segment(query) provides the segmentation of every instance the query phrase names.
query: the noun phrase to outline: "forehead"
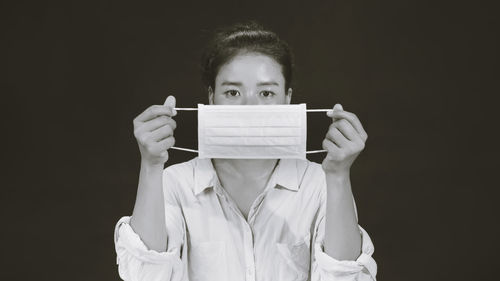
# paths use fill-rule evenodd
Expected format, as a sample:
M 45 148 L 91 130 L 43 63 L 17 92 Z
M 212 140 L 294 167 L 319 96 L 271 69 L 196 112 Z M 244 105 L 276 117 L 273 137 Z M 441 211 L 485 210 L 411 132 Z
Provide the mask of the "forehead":
M 216 78 L 216 84 L 220 83 L 224 80 L 238 80 L 251 82 L 252 81 L 262 81 L 273 80 L 281 84 L 285 83 L 281 65 L 269 56 L 257 53 L 246 53 L 244 54 L 240 54 L 234 57 L 220 68 Z

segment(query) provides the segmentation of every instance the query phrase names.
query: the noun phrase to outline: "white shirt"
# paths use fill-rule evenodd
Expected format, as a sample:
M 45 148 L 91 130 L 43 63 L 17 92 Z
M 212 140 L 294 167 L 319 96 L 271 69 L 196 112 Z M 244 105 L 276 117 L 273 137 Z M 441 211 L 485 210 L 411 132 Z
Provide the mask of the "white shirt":
M 237 281 L 318 280 L 375 280 L 377 266 L 371 255 L 375 249 L 367 233 L 359 226 L 362 237 L 362 254 L 354 261 L 339 261 L 327 255 L 323 250 L 326 201 L 326 179 L 321 165 L 305 160 L 280 159 L 265 189 L 252 204 L 247 220 L 221 185 L 210 159 L 195 158 L 189 161 L 165 168 L 163 175 L 163 189 L 165 204 L 165 216 L 168 240 L 166 253 L 149 250 L 129 225 L 130 216 L 121 218 L 115 227 L 115 244 L 120 277 L 124 280 L 198 280 Z

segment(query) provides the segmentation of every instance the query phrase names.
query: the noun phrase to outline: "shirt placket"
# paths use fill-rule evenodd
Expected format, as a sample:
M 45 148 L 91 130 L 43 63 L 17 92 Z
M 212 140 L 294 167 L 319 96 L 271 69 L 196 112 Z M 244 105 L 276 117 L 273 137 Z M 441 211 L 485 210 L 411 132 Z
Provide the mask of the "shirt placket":
M 245 244 L 248 244 L 248 246 L 251 251 L 249 251 L 249 256 L 245 258 L 251 262 L 247 264 L 246 280 L 255 280 L 255 263 L 254 240 L 254 235 L 253 237 L 254 230 L 253 228 L 256 216 L 257 213 L 265 195 L 266 191 L 259 195 L 253 202 L 248 215 L 248 221 L 244 219 L 240 211 L 242 222 L 245 228 L 244 238 L 245 236 Z M 244 247 L 247 248 L 247 246 Z
M 253 232 L 251 227 L 242 214 L 232 199 L 228 195 L 222 187 L 221 188 L 220 182 L 217 182 L 216 187 L 216 191 L 224 200 L 235 213 L 236 213 L 243 230 L 243 237 L 245 265 L 245 271 L 246 281 L 255 281 L 255 260 L 254 255 L 253 236 Z
M 246 220 L 234 201 L 230 197 L 222 187 L 219 181 L 217 179 L 216 186 L 216 193 L 223 197 L 230 207 L 237 215 L 243 228 L 243 234 L 244 252 L 246 271 L 245 273 L 246 277 L 246 281 L 255 281 L 256 276 L 255 271 L 255 261 L 254 244 L 253 227 L 255 220 L 257 214 L 263 201 L 265 196 L 271 187 L 275 185 L 274 172 L 264 190 L 254 201 L 251 206 L 248 216 L 248 221 Z

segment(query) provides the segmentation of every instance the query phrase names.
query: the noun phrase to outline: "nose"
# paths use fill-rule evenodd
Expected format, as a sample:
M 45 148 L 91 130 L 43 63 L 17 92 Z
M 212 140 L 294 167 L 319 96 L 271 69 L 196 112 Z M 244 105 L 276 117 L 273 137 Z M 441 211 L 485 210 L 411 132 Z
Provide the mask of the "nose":
M 244 96 L 242 100 L 242 105 L 257 105 L 259 104 L 259 100 L 256 98 L 256 94 L 252 91 L 248 91 Z

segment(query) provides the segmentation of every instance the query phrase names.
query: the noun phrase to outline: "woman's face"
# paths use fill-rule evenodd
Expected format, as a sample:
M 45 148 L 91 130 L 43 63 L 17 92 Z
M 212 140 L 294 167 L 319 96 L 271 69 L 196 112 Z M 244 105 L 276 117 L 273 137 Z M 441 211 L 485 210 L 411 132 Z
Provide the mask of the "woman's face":
M 245 53 L 237 56 L 221 67 L 216 77 L 214 90 L 209 89 L 209 103 L 217 105 L 257 105 L 280 104 L 289 104 L 291 99 L 292 90 L 288 88 L 288 94 L 285 90 L 285 80 L 283 75 L 281 66 L 275 60 L 268 56 L 256 53 Z

